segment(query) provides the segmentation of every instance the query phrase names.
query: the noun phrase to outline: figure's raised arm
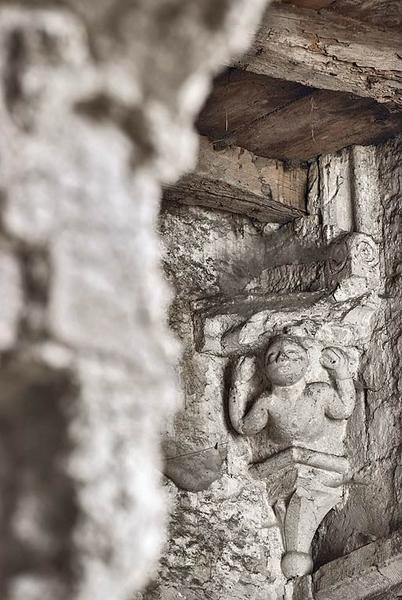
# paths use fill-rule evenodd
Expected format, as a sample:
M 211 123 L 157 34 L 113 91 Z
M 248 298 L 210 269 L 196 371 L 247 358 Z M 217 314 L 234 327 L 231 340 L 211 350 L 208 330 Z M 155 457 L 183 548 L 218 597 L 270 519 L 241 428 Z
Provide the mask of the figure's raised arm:
M 354 409 L 356 398 L 355 386 L 349 370 L 348 360 L 346 355 L 341 349 L 334 347 L 329 347 L 322 352 L 321 363 L 330 374 L 334 383 L 334 389 L 331 395 L 326 408 L 326 413 L 328 417 L 341 420 L 346 419 L 350 417 Z
M 234 368 L 232 384 L 229 395 L 229 417 L 232 425 L 237 432 L 244 435 L 253 435 L 259 432 L 266 426 L 268 418 L 268 410 L 266 404 L 266 398 L 263 396 L 258 398 L 246 413 L 246 408 L 247 404 L 255 388 L 255 380 L 256 366 L 254 357 L 243 357 L 238 360 Z

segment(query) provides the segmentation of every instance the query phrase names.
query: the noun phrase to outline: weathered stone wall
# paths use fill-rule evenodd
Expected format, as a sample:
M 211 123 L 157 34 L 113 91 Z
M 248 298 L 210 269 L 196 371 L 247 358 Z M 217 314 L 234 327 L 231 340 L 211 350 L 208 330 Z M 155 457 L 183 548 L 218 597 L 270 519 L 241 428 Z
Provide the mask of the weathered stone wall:
M 277 225 L 264 225 L 241 216 L 193 207 L 167 205 L 161 216 L 161 230 L 165 248 L 165 271 L 177 294 L 171 310 L 170 322 L 185 347 L 180 370 L 185 407 L 164 434 L 167 469 L 181 486 L 199 487 L 199 493 L 184 491 L 166 478 L 166 486 L 172 507 L 169 540 L 162 558 L 158 579 L 141 598 L 148 600 L 170 600 L 182 598 L 186 600 L 216 599 L 221 598 L 260 600 L 282 598 L 284 583 L 280 570 L 280 533 L 273 527 L 274 516 L 264 497 L 264 485 L 249 478 L 246 467 L 249 444 L 240 440 L 229 430 L 223 401 L 226 359 L 200 353 L 195 350 L 192 319 L 194 303 L 201 299 L 230 296 L 243 291 L 248 285 L 258 291 L 264 278 L 261 265 L 267 265 L 267 258 Z M 254 272 L 254 281 L 250 285 L 250 277 Z
M 318 564 L 325 563 L 401 528 L 402 522 L 401 490 L 402 486 L 401 437 L 402 426 L 401 385 L 402 299 L 401 258 L 402 244 L 401 213 L 402 143 L 398 140 L 373 149 L 364 179 L 369 185 L 368 191 L 375 186 L 378 203 L 382 259 L 381 263 L 382 299 L 368 353 L 362 366 L 360 399 L 349 435 L 349 442 L 354 471 L 354 476 L 343 503 L 328 516 L 319 531 L 316 543 L 316 555 Z M 367 198 L 367 190 L 362 191 Z
M 381 284 L 375 293 L 376 316 L 370 344 L 362 343 L 365 350 L 359 373 L 355 373 L 356 407 L 349 423 L 346 444 L 351 463 L 351 479 L 346 485 L 342 500 L 320 526 L 313 545 L 315 568 L 400 528 L 400 489 L 401 483 L 400 438 L 400 319 L 400 145 L 395 142 L 373 149 L 358 148 L 321 159 L 310 168 L 309 206 L 310 216 L 284 226 L 265 224 L 233 214 L 166 203 L 161 216 L 161 230 L 165 248 L 165 271 L 177 294 L 171 310 L 170 323 L 185 347 L 180 369 L 184 398 L 184 408 L 164 431 L 166 486 L 172 506 L 169 540 L 163 555 L 158 577 L 141 597 L 145 600 L 169 600 L 180 597 L 186 600 L 248 598 L 255 600 L 281 600 L 292 596 L 292 585 L 286 582 L 280 567 L 283 546 L 276 517 L 267 500 L 265 485 L 250 477 L 247 466 L 251 457 L 265 456 L 267 438 L 247 439 L 237 436 L 229 422 L 226 404 L 231 372 L 231 359 L 216 352 L 222 331 L 214 328 L 203 352 L 197 343 L 197 314 L 207 306 L 238 302 L 239 298 L 314 292 L 326 286 L 325 275 L 327 241 L 354 231 L 369 236 L 380 245 Z M 369 315 L 362 319 L 369 332 Z
M 264 441 L 252 449 L 253 443 L 239 438 L 228 423 L 225 398 L 227 389 L 228 359 L 197 351 L 194 335 L 194 312 L 205 303 L 223 301 L 244 294 L 274 294 L 313 291 L 323 285 L 323 262 L 313 260 L 308 251 L 303 254 L 302 250 L 314 243 L 321 244 L 320 231 L 313 219 L 306 229 L 290 224 L 281 228 L 276 224 L 266 224 L 238 215 L 169 203 L 164 206 L 161 217 L 161 232 L 165 250 L 165 273 L 177 293 L 170 312 L 170 324 L 183 343 L 184 351 L 179 372 L 184 396 L 184 408 L 164 431 L 165 471 L 176 483 L 166 478 L 166 486 L 172 507 L 169 540 L 162 557 L 158 578 L 140 598 L 146 600 L 244 598 L 255 600 L 277 600 L 285 597 L 286 581 L 281 572 L 282 541 L 273 511 L 267 502 L 264 483 L 252 479 L 247 469 L 251 451 L 264 452 Z
M 0 337 L 1 356 L 0 449 L 1 515 L 0 596 L 6 600 L 126 599 L 147 580 L 159 554 L 166 512 L 164 499 L 159 489 L 159 428 L 176 401 L 177 389 L 171 368 L 179 354 L 165 323 L 169 296 L 159 268 L 159 244 L 156 232 L 161 182 L 171 182 L 194 163 L 197 140 L 191 126 L 207 92 L 210 79 L 218 67 L 248 45 L 266 1 L 161 0 L 50 3 L 25 0 L 0 4 L 0 191 L 1 195 L 0 266 L 2 297 Z
M 184 411 L 166 427 L 178 391 L 172 368 L 179 352 L 166 327 L 168 293 L 159 269 L 159 240 L 156 234 L 161 183 L 171 182 L 194 164 L 196 139 L 191 127 L 218 66 L 246 47 L 266 1 L 164 0 L 86 2 L 71 0 L 55 5 L 30 0 L 0 4 L 0 195 L 0 277 L 3 293 L 0 314 L 1 383 L 0 436 L 0 595 L 7 600 L 127 599 L 149 579 L 161 546 L 167 509 L 160 488 L 159 429 L 165 426 L 166 490 L 172 505 L 171 533 L 157 581 L 142 595 L 146 600 L 248 598 L 258 600 L 289 598 L 291 591 L 280 571 L 282 544 L 275 516 L 265 497 L 265 484 L 250 477 L 247 467 L 250 454 L 263 450 L 264 441 L 252 443 L 234 434 L 222 403 L 227 389 L 227 358 L 195 348 L 194 316 L 206 300 L 222 303 L 240 294 L 314 292 L 325 280 L 325 241 L 319 214 L 280 229 L 238 217 L 195 209 L 171 207 L 164 212 L 162 226 L 166 248 L 166 271 L 178 294 L 171 312 L 171 325 L 186 346 L 181 368 Z M 356 473 L 343 504 L 324 522 L 315 545 L 317 563 L 335 557 L 400 526 L 400 426 L 398 410 L 400 257 L 399 185 L 400 151 L 392 145 L 378 151 L 375 163 L 384 215 L 383 231 L 378 240 L 384 245 L 384 297 L 373 342 L 361 379 L 366 393 L 360 395 L 349 441 Z M 356 229 L 366 233 L 365 222 L 347 214 Z M 338 180 L 329 186 L 328 197 L 337 198 Z M 360 184 L 370 171 L 360 163 Z

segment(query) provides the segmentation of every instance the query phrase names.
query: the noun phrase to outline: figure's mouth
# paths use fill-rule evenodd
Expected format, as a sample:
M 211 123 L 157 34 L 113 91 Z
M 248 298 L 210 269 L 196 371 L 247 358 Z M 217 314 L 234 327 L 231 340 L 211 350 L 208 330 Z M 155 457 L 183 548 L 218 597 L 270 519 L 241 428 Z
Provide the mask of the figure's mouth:
M 278 362 L 277 363 L 277 369 L 280 371 L 286 372 L 291 371 L 294 364 L 295 363 L 290 362 L 286 360 L 284 362 L 283 360 Z

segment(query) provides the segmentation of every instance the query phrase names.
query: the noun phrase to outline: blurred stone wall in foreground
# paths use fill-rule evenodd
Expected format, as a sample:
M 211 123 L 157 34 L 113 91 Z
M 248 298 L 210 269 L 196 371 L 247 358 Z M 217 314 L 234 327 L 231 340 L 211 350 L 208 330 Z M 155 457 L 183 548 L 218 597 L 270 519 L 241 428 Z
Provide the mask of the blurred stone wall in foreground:
M 0 540 L 0 597 L 5 600 L 126 600 L 147 581 L 155 565 L 163 538 L 167 506 L 159 484 L 159 429 L 177 402 L 178 390 L 172 368 L 180 353 L 166 325 L 166 312 L 170 296 L 160 271 L 157 226 L 161 182 L 171 182 L 194 164 L 197 142 L 191 126 L 208 90 L 211 77 L 221 65 L 248 46 L 266 0 L 124 0 L 45 2 L 30 0 L 0 4 L 0 187 L 1 209 L 0 238 L 0 281 L 2 293 L 0 312 Z

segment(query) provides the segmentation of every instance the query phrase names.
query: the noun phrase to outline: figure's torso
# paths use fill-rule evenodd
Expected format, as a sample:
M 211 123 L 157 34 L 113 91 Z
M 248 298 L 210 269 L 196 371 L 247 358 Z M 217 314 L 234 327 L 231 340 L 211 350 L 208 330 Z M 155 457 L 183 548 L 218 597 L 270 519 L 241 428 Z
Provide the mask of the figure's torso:
M 268 410 L 268 425 L 272 439 L 281 443 L 285 442 L 290 445 L 319 439 L 324 432 L 327 419 L 325 412 L 329 385 L 318 383 L 314 383 L 305 386 L 304 390 L 296 396 L 290 396 L 285 393 L 282 398 L 278 393 L 270 395 Z

